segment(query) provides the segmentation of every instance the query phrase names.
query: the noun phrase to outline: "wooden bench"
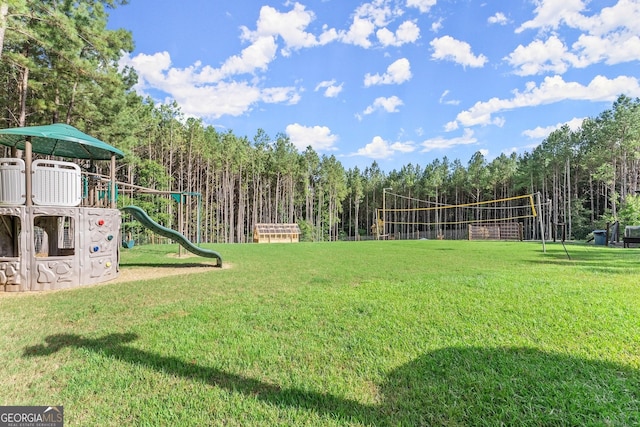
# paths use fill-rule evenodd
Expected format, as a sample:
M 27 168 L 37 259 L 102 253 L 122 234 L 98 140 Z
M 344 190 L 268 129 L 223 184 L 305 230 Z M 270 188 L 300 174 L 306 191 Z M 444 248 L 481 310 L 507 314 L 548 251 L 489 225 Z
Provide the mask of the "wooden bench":
M 640 244 L 640 237 L 623 237 L 623 244 L 624 248 L 628 248 L 630 243 L 633 243 Z

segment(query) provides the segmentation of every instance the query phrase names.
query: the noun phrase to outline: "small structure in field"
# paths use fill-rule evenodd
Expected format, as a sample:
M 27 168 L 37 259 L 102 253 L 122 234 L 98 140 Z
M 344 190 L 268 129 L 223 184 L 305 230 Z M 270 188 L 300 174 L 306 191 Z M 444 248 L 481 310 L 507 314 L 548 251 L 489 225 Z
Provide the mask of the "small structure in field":
M 515 222 L 505 222 L 503 223 L 493 223 L 473 224 L 469 224 L 468 229 L 468 240 L 523 240 L 523 227 L 521 223 Z
M 292 223 L 285 224 L 271 223 L 260 223 L 255 225 L 254 229 L 253 238 L 254 243 L 290 243 L 299 242 L 300 230 L 298 224 Z

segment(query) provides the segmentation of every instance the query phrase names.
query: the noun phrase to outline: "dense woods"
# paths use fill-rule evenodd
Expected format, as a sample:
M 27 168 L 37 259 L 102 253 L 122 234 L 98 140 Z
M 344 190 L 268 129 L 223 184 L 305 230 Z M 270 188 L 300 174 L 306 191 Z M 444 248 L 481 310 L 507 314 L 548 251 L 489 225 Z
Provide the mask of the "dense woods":
M 398 170 L 382 171 L 376 162 L 363 169 L 345 169 L 335 156 L 321 155 L 309 147 L 300 153 L 284 134 L 270 135 L 257 128 L 254 136 L 238 136 L 231 131 L 221 132 L 201 120 L 183 117 L 178 104 L 158 105 L 137 95 L 132 89 L 137 77 L 132 69 L 118 69 L 117 62 L 122 53 L 134 49 L 130 32 L 107 30 L 108 9 L 123 5 L 127 0 L 12 0 L 0 2 L 0 104 L 2 111 L 0 127 L 28 126 L 60 122 L 70 124 L 126 152 L 117 172 L 118 181 L 143 187 L 181 192 L 185 214 L 178 216 L 176 202 L 170 197 L 125 190 L 120 192 L 119 205 L 138 204 L 164 225 L 176 228 L 180 216 L 186 237 L 199 242 L 250 242 L 254 225 L 261 222 L 298 222 L 306 240 L 331 240 L 369 236 L 386 187 L 407 197 L 393 199 L 394 208 L 413 207 L 418 199 L 438 205 L 457 204 L 539 193 L 544 206 L 546 232 L 555 233 L 557 224 L 565 224 L 569 237 L 579 239 L 608 221 L 620 220 L 622 224 L 640 224 L 640 200 L 637 195 L 640 175 L 640 101 L 621 94 L 608 110 L 584 121 L 581 128 L 573 131 L 566 126 L 551 133 L 533 151 L 487 159 L 479 151 L 466 162 L 441 157 L 425 165 L 409 164 Z M 138 239 L 145 233 L 124 220 Z M 436 233 L 437 225 L 423 231 Z M 442 220 L 434 212 L 434 225 Z

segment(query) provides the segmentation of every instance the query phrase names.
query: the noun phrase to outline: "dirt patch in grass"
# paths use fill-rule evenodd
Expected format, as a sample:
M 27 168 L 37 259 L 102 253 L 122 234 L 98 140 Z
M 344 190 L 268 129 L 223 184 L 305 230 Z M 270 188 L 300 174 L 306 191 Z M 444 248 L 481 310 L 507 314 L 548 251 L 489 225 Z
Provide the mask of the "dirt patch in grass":
M 84 285 L 60 290 L 38 291 L 12 292 L 0 292 L 0 298 L 4 297 L 20 295 L 46 294 L 51 292 L 66 291 L 88 286 L 96 286 L 155 279 L 179 275 L 183 276 L 197 273 L 213 271 L 218 271 L 231 268 L 230 263 L 224 263 L 221 268 L 216 267 L 215 262 L 199 262 L 197 263 L 175 264 L 140 266 L 133 267 L 125 266 L 121 266 L 117 278 L 92 285 Z
M 195 263 L 193 264 L 167 265 L 162 266 L 156 265 L 148 267 L 121 267 L 117 278 L 104 283 L 119 283 L 154 279 L 159 278 L 180 275 L 185 275 L 210 271 L 218 271 L 224 269 L 232 268 L 228 263 L 223 264 L 222 268 L 217 268 L 214 263 Z

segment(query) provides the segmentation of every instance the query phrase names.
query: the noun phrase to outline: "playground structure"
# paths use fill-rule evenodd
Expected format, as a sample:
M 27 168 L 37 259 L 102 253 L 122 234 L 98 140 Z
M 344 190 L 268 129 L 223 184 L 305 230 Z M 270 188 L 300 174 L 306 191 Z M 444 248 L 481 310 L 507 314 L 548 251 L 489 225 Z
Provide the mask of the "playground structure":
M 121 151 L 68 125 L 54 125 L 4 129 L 0 130 L 0 144 L 11 147 L 12 157 L 0 158 L 0 292 L 40 291 L 70 288 L 109 281 L 117 277 L 119 270 L 120 243 L 122 239 L 121 222 L 121 211 L 116 208 L 117 183 L 115 178 L 116 160 L 125 157 Z M 132 206 L 124 208 L 146 227 L 157 233 L 169 238 L 198 255 L 217 259 L 217 265 L 222 266 L 220 254 L 196 247 L 180 233 L 157 224 L 140 208 Z M 41 159 L 33 160 L 33 153 L 49 156 L 90 160 L 92 167 L 95 161 L 110 161 L 109 178 L 105 183 L 96 173 L 84 172 L 75 162 Z M 24 152 L 23 158 L 17 158 L 18 149 Z

